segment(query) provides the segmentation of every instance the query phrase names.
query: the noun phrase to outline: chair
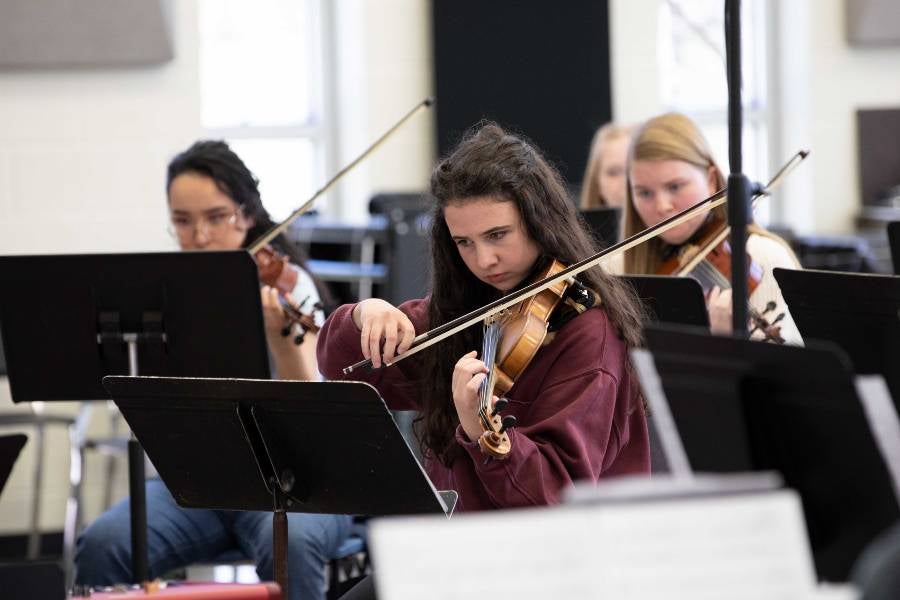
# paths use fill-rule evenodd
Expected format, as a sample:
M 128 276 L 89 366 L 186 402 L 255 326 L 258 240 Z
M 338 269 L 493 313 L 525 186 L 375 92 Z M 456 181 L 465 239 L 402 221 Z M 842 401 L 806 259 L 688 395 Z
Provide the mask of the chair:
M 328 587 L 326 596 L 327 600 L 336 600 L 368 574 L 371 569 L 366 540 L 366 525 L 362 522 L 354 522 L 350 534 L 338 548 L 327 564 L 326 568 Z M 233 568 L 231 581 L 237 581 L 237 566 L 253 564 L 241 550 L 234 548 L 216 557 L 211 563 L 217 567 L 225 566 Z
M 48 426 L 59 425 L 67 427 L 71 432 L 75 419 L 66 416 L 45 414 L 38 408 L 40 404 L 30 403 L 27 412 L 0 414 L 0 427 L 9 427 L 19 429 L 26 427 L 34 429 L 34 434 L 31 438 L 35 453 L 32 490 L 33 489 L 31 514 L 26 556 L 30 560 L 37 560 L 41 555 L 40 504 L 42 488 L 45 447 L 45 431 Z
M 329 575 L 328 579 L 329 583 L 327 595 L 327 600 L 336 600 L 367 575 L 372 570 L 367 547 L 366 539 L 367 529 L 364 522 L 355 522 L 350 535 L 338 549 L 335 556 L 330 561 L 328 567 Z

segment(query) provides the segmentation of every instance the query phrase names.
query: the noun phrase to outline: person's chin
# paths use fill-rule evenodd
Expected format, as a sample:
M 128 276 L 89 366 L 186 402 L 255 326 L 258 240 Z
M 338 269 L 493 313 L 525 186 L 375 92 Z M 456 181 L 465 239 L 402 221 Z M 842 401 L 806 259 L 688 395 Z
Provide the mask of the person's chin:
M 688 239 L 689 235 L 682 233 L 676 233 L 672 236 L 670 231 L 666 233 L 662 234 L 661 233 L 660 238 L 666 243 L 674 246 L 678 246 L 682 244 Z

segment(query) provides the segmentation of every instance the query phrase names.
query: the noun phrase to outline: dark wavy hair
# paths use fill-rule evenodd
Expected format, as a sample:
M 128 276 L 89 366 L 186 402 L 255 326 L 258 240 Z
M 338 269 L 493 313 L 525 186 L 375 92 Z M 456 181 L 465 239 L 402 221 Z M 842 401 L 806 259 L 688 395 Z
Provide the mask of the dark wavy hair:
M 239 205 L 244 216 L 253 220 L 253 225 L 247 232 L 242 247 L 246 248 L 276 224 L 263 205 L 258 187 L 259 181 L 235 152 L 222 140 L 199 140 L 173 158 L 167 168 L 166 190 L 167 195 L 174 179 L 181 174 L 192 172 L 210 177 L 221 191 Z M 309 272 L 306 262 L 306 258 L 300 248 L 290 242 L 282 233 L 269 242 L 275 250 L 288 257 L 291 262 L 302 267 Z M 323 304 L 327 306 L 332 303 L 332 297 L 325 285 L 311 274 Z
M 432 241 L 431 295 L 428 307 L 429 329 L 477 308 L 498 297 L 498 291 L 481 281 L 468 270 L 452 240 L 442 210 L 450 203 L 463 203 L 474 198 L 490 197 L 499 202 L 515 202 L 528 235 L 540 248 L 542 255 L 539 264 L 554 258 L 569 265 L 591 255 L 596 251 L 583 221 L 569 197 L 560 175 L 526 139 L 507 132 L 494 123 L 485 122 L 469 131 L 454 151 L 437 165 L 431 176 L 431 192 L 435 200 L 431 237 Z M 423 352 L 422 371 L 430 379 L 421 386 L 422 415 L 417 424 L 420 441 L 427 452 L 449 466 L 461 450 L 453 441 L 458 418 L 452 399 L 451 380 L 454 364 L 465 352 L 481 348 L 482 332 L 480 327 L 472 327 Z M 633 347 L 641 345 L 643 308 L 629 286 L 597 267 L 583 273 L 578 279 L 601 295 L 604 310 L 626 344 Z

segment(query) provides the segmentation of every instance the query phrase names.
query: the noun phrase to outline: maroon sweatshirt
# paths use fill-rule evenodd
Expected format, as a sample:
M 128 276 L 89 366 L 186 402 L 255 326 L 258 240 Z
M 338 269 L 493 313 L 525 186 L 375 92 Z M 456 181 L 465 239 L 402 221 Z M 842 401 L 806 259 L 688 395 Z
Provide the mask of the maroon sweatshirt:
M 452 489 L 459 493 L 457 510 L 478 510 L 554 504 L 559 502 L 562 490 L 576 479 L 593 481 L 617 475 L 649 473 L 650 466 L 648 434 L 645 414 L 637 390 L 638 383 L 627 367 L 627 350 L 602 308 L 590 309 L 562 326 L 551 343 L 541 348 L 506 396 L 511 401 L 502 413 L 515 415 L 518 425 L 509 432 L 512 449 L 506 460 L 487 459 L 476 442 L 469 441 L 461 427 L 457 427 L 456 440 L 466 452 L 448 468 L 436 460 L 426 460 L 425 469 L 437 490 Z M 318 336 L 317 353 L 319 371 L 330 380 L 347 379 L 341 369 L 362 359 L 360 333 L 352 318 L 353 305 L 343 305 L 330 316 Z M 413 358 L 376 372 L 355 372 L 349 377 L 373 384 L 393 410 L 416 410 L 418 397 L 415 382 L 421 380 L 421 374 L 412 372 L 421 364 Z M 411 319 L 417 333 L 427 330 L 427 300 L 411 300 L 398 307 Z

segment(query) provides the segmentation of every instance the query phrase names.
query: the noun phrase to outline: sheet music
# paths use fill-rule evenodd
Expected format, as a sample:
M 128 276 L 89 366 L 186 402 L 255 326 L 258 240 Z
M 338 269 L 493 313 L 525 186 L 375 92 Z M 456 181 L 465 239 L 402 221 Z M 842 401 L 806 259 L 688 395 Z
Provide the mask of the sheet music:
M 373 562 L 379 566 L 376 581 L 379 597 L 395 600 L 458 600 L 484 597 L 544 600 L 548 598 L 685 599 L 782 599 L 815 598 L 816 591 L 814 570 L 798 496 L 788 489 L 765 493 L 595 506 L 572 506 L 459 515 L 451 519 L 428 517 L 376 520 L 371 527 Z
M 855 376 L 854 382 L 868 422 L 892 479 L 897 500 L 900 502 L 900 423 L 892 397 L 884 379 L 881 375 Z
M 754 472 L 717 474 L 699 474 L 689 478 L 680 477 L 673 474 L 654 474 L 651 479 L 643 475 L 623 476 L 614 478 L 599 485 L 588 482 L 579 482 L 564 492 L 563 503 L 604 503 L 674 499 L 718 495 L 733 495 L 776 490 L 783 487 L 783 479 L 777 472 L 767 471 Z

